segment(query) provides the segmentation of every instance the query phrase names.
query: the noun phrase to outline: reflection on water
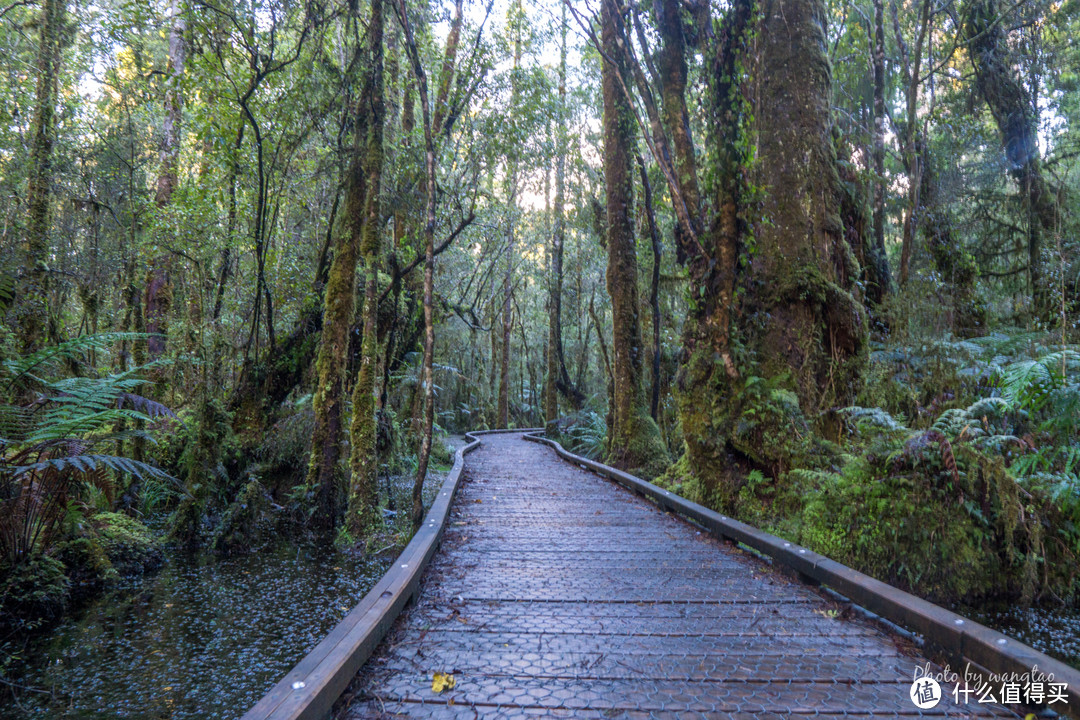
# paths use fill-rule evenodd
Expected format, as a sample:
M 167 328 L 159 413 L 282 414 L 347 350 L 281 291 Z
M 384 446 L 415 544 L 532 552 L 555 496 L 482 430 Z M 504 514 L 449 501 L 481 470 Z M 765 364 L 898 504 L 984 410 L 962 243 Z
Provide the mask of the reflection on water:
M 26 664 L 9 670 L 7 681 L 46 692 L 20 691 L 16 698 L 0 694 L 0 719 L 55 718 L 223 719 L 241 716 L 345 615 L 380 577 L 388 562 L 381 560 L 362 560 L 331 550 L 294 548 L 220 560 L 171 557 L 160 573 L 131 580 L 50 633 L 29 650 Z

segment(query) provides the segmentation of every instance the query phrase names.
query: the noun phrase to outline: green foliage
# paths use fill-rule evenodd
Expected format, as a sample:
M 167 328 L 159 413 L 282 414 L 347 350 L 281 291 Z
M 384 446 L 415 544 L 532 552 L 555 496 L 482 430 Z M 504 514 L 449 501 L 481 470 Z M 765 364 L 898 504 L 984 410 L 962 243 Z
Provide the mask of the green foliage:
M 559 439 L 566 449 L 576 454 L 595 460 L 603 458 L 606 448 L 606 440 L 607 430 L 606 423 L 603 417 L 597 413 L 586 410 L 563 417 L 558 420 Z
M 98 377 L 75 376 L 50 379 L 48 375 L 85 361 L 89 350 L 100 350 L 115 336 L 81 337 L 7 362 L 0 368 L 0 378 L 8 398 L 0 407 L 0 553 L 11 564 L 18 564 L 31 556 L 46 553 L 56 538 L 71 501 L 78 501 L 94 486 L 108 497 L 114 496 L 118 477 L 126 475 L 139 479 L 171 480 L 170 475 L 149 464 L 120 454 L 101 452 L 130 440 L 153 441 L 152 435 L 139 427 L 159 417 L 172 417 L 172 413 L 160 404 L 132 392 L 146 382 L 135 374 L 144 368 Z
M 37 555 L 31 559 L 11 566 L 7 560 L 0 560 L 0 630 L 24 634 L 38 629 L 58 619 L 67 607 L 69 599 L 69 582 L 61 562 L 52 557 Z
M 884 348 L 876 352 L 871 382 L 877 385 L 871 397 L 890 397 L 889 386 L 936 387 L 936 401 L 914 403 L 914 428 L 884 407 L 850 407 L 840 410 L 846 430 L 843 450 L 830 456 L 802 457 L 787 469 L 773 468 L 771 476 L 751 471 L 741 485 L 735 505 L 738 516 L 893 584 L 945 601 L 973 601 L 981 597 L 1006 597 L 1022 602 L 1053 598 L 1069 601 L 1080 596 L 1076 559 L 1080 557 L 1080 453 L 1076 409 L 1080 365 L 1072 348 L 1048 351 L 1030 340 L 994 336 L 959 342 L 944 340 L 917 347 Z M 749 389 L 758 400 L 744 421 L 756 432 L 769 412 L 759 406 L 783 402 L 756 380 Z M 674 484 L 681 491 L 715 504 L 716 500 L 691 479 Z M 1005 350 L 1038 353 L 1034 359 L 1018 359 L 1001 354 Z

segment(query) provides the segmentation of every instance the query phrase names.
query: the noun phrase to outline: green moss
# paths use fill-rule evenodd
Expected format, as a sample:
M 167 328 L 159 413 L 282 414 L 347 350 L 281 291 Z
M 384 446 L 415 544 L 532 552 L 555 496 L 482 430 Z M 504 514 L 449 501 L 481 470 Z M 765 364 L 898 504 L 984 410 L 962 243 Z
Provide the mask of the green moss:
M 160 542 L 145 525 L 121 513 L 106 512 L 95 515 L 92 519 L 100 546 L 117 572 L 123 575 L 145 572 L 159 567 L 164 559 Z
M 91 536 L 81 536 L 58 543 L 55 549 L 55 557 L 63 563 L 70 585 L 71 600 L 75 603 L 88 599 L 119 579 L 119 574 L 113 566 L 108 556 L 96 538 Z

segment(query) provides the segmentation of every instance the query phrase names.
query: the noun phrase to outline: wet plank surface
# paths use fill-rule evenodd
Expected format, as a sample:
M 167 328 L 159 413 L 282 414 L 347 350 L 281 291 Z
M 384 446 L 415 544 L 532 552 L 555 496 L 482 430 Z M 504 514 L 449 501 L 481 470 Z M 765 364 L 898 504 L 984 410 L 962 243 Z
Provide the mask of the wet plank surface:
M 1016 717 L 1004 708 L 971 703 L 955 706 L 947 694 L 935 708 L 920 711 L 909 697 L 914 668 L 927 662 L 902 641 L 842 609 L 812 588 L 779 573 L 756 558 L 711 537 L 626 490 L 558 458 L 551 449 L 513 435 L 491 435 L 466 459 L 466 470 L 443 545 L 425 575 L 417 603 L 405 612 L 354 683 L 351 703 L 338 715 L 353 720 L 376 718 L 506 718 L 529 717 L 609 718 L 777 717 L 804 714 L 880 717 L 902 715 Z M 431 689 L 434 672 L 453 673 L 455 686 L 438 694 Z

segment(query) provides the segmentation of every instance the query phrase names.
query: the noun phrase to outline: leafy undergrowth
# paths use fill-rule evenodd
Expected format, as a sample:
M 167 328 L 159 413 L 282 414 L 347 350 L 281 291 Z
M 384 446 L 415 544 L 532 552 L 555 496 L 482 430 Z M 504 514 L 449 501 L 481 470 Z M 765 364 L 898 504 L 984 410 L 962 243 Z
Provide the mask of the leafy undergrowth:
M 921 346 L 880 348 L 871 355 L 871 378 L 858 405 L 833 412 L 830 424 L 834 441 L 804 438 L 760 422 L 755 431 L 774 436 L 766 439 L 788 450 L 783 467 L 757 467 L 748 472 L 729 511 L 747 522 L 792 540 L 889 583 L 941 602 L 973 602 L 991 597 L 1021 603 L 1076 604 L 1080 596 L 1080 414 L 1080 347 L 1056 345 L 1046 335 L 995 335 L 958 342 L 940 341 Z M 689 475 L 677 464 L 663 481 L 691 499 L 718 506 L 714 488 Z

